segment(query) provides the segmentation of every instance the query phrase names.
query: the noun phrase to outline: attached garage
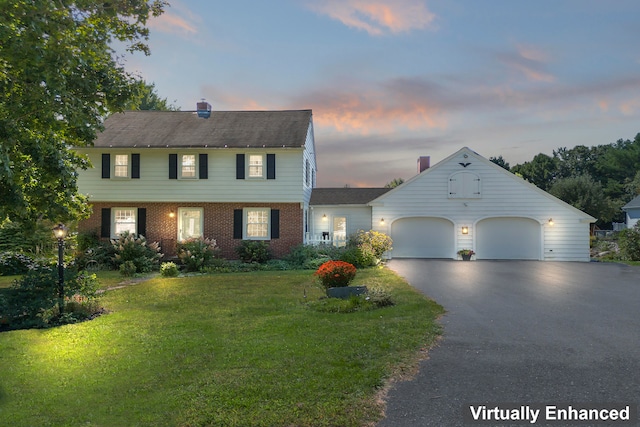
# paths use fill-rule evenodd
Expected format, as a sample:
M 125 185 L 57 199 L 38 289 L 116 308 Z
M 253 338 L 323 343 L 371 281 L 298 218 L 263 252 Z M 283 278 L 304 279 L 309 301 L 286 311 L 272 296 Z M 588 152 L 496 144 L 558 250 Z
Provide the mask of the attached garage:
M 527 218 L 515 217 L 499 217 L 480 220 L 476 225 L 476 259 L 502 259 L 535 260 L 541 259 L 541 239 L 542 226 L 538 221 Z
M 393 247 L 392 256 L 396 258 L 400 257 L 409 258 L 455 258 L 454 225 L 451 221 L 445 219 L 429 217 L 428 218 L 418 217 L 411 218 L 402 218 L 394 221 L 391 227 L 391 237 L 393 241 Z

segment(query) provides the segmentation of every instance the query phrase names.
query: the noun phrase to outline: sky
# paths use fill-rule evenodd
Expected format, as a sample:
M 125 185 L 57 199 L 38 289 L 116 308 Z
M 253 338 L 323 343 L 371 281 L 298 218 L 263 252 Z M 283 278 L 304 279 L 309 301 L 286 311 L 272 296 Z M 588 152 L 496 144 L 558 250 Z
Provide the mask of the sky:
M 432 166 L 465 146 L 487 158 L 501 156 L 513 166 L 530 160 L 540 152 L 551 156 L 554 149 L 579 145 L 594 146 L 634 138 L 640 128 L 640 2 L 635 0 L 244 0 L 171 0 L 163 15 L 149 21 L 151 55 L 126 55 L 126 69 L 154 85 L 158 94 L 182 110 L 194 110 L 196 102 L 204 97 L 214 110 L 312 110 L 318 166 L 317 183 L 318 187 L 381 187 L 395 178 L 408 179 L 417 173 L 417 157 L 430 155 Z

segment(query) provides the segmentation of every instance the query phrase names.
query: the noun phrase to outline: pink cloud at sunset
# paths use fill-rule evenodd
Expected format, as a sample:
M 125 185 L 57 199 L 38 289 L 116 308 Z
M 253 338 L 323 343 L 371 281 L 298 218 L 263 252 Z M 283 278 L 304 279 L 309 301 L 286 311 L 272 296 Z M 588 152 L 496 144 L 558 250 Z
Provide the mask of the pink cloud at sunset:
M 431 27 L 436 16 L 428 10 L 424 2 L 416 0 L 394 0 L 390 1 L 370 0 L 328 0 L 326 1 L 309 3 L 309 8 L 317 12 L 328 16 L 341 22 L 346 26 L 366 31 L 371 35 L 379 36 L 389 32 L 398 33 Z
M 152 29 L 163 33 L 174 34 L 187 37 L 195 35 L 198 31 L 195 24 L 176 14 L 171 10 L 169 10 L 158 17 L 149 20 L 149 27 Z

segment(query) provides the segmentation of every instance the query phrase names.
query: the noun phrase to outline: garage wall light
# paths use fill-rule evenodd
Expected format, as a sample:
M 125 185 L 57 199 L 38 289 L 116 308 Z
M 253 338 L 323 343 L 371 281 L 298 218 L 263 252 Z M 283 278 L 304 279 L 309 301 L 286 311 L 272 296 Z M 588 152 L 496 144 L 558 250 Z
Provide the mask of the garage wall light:
M 549 226 L 553 226 L 554 224 L 554 222 L 552 218 L 549 218 L 548 222 Z
M 380 225 L 384 225 L 385 223 L 385 222 L 384 218 L 381 218 L 380 223 Z
M 465 235 L 468 234 L 469 230 L 467 226 L 462 226 L 461 232 Z

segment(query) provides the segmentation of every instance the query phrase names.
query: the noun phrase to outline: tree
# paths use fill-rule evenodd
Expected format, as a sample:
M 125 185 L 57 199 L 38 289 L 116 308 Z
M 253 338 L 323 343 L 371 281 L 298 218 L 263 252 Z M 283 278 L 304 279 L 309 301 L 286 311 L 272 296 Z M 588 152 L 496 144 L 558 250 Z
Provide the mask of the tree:
M 510 167 L 509 163 L 505 161 L 501 154 L 497 157 L 490 157 L 489 160 L 494 163 L 503 168 L 509 171 L 510 171 Z
M 385 184 L 384 188 L 394 188 L 404 183 L 404 179 L 400 178 L 396 178 L 389 182 L 390 183 Z
M 145 110 L 168 111 L 178 111 L 181 109 L 173 104 L 169 104 L 166 98 L 162 98 L 156 93 L 155 83 L 148 84 L 145 80 L 138 81 L 138 92 L 135 97 L 126 107 L 127 110 Z
M 614 216 L 619 209 L 605 194 L 602 186 L 599 182 L 595 181 L 588 175 L 581 175 L 576 177 L 562 178 L 558 179 L 549 190 L 549 193 L 596 218 L 603 222 L 609 222 Z
M 558 160 L 542 153 L 536 155 L 531 162 L 526 162 L 521 165 L 517 165 L 512 168 L 512 172 L 518 175 L 542 189 L 546 191 L 551 187 L 558 173 Z
M 25 220 L 48 219 L 55 221 L 67 221 L 87 215 L 87 200 L 77 192 L 77 169 L 90 167 L 86 158 L 79 155 L 71 147 L 91 146 L 107 114 L 123 110 L 136 91 L 138 81 L 124 69 L 122 56 L 117 56 L 110 43 L 115 40 L 128 44 L 126 51 L 150 54 L 146 42 L 149 32 L 145 25 L 150 16 L 159 16 L 167 3 L 162 0 L 115 0 L 107 2 L 95 0 L 11 0 L 0 0 L 0 148 L 0 218 Z

